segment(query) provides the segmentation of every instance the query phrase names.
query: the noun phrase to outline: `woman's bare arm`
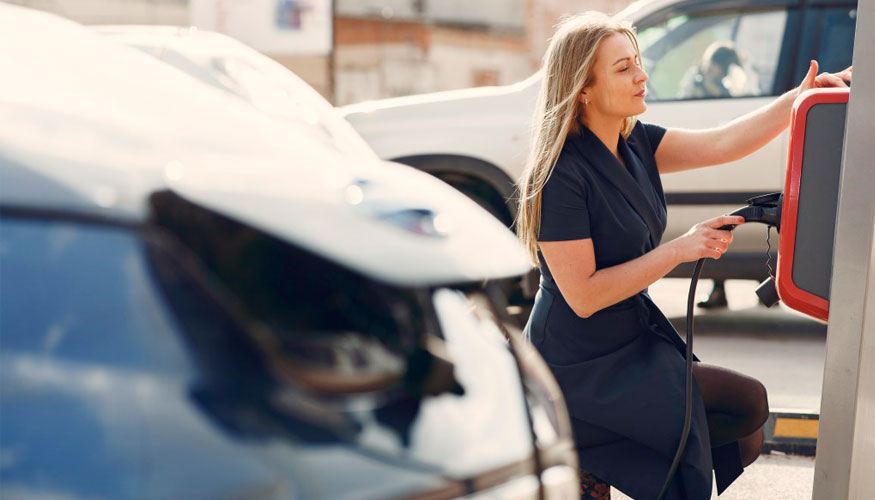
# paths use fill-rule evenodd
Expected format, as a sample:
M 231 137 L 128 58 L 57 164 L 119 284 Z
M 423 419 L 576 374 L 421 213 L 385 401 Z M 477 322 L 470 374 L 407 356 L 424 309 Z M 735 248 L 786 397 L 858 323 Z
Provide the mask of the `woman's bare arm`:
M 680 263 L 675 252 L 666 244 L 640 257 L 619 265 L 595 271 L 595 260 L 592 239 L 570 241 L 544 242 L 539 243 L 540 249 L 563 296 L 576 315 L 585 318 L 606 307 L 638 293 L 665 275 Z
M 671 128 L 666 132 L 655 154 L 659 172 L 663 174 L 725 163 L 745 157 L 768 143 L 787 127 L 793 102 L 800 93 L 811 88 L 838 87 L 847 87 L 844 81 L 851 81 L 852 67 L 838 73 L 825 73 L 816 76 L 817 68 L 817 61 L 812 61 L 809 72 L 800 86 L 787 92 L 770 103 L 738 118 L 720 127 L 698 130 L 692 130 Z
M 539 247 L 562 294 L 576 315 L 585 318 L 604 308 L 619 302 L 640 292 L 665 275 L 680 263 L 692 261 L 704 257 L 717 259 L 725 252 L 732 240 L 731 232 L 718 230 L 722 225 L 743 223 L 743 217 L 723 216 L 696 225 L 688 233 L 628 262 L 596 271 L 594 246 L 591 238 L 569 241 L 539 242 Z

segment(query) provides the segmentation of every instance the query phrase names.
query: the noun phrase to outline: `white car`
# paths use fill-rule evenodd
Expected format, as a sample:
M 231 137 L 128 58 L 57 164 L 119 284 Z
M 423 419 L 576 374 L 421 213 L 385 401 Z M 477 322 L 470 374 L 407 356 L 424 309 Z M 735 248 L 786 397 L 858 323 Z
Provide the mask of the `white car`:
M 375 153 L 334 107 L 306 82 L 277 62 L 235 39 L 224 34 L 188 27 L 145 25 L 98 25 L 89 27 L 104 37 L 145 52 L 182 71 L 206 84 L 224 91 L 248 103 L 263 112 L 286 122 L 306 124 L 318 133 L 323 142 L 338 150 L 358 156 L 362 160 L 376 158 Z
M 525 342 L 506 341 L 482 282 L 526 272 L 526 254 L 509 230 L 467 198 L 424 172 L 327 146 L 320 126 L 293 119 L 286 123 L 141 52 L 108 40 L 77 24 L 36 11 L 0 4 L 0 65 L 8 69 L 0 86 L 0 117 L 11 126 L 0 129 L 0 438 L 2 495 L 14 498 L 364 498 L 574 498 L 577 493 L 576 456 L 562 398 L 545 364 Z
M 763 105 L 800 82 L 811 59 L 816 58 L 824 71 L 837 71 L 850 65 L 857 5 L 854 0 L 814 4 L 797 0 L 782 0 L 765 4 L 750 0 L 705 1 L 699 0 L 642 0 L 631 5 L 619 14 L 637 27 L 645 68 L 648 72 L 648 111 L 639 119 L 669 127 L 698 128 L 717 126 Z M 526 80 L 510 86 L 469 89 L 359 103 L 343 108 L 349 121 L 382 158 L 408 164 L 439 177 L 468 195 L 510 227 L 515 216 L 514 184 L 522 172 L 529 145 L 531 120 L 541 77 L 537 73 Z M 787 132 L 747 158 L 726 165 L 663 176 L 663 184 L 670 213 L 665 241 L 681 235 L 695 223 L 741 206 L 748 197 L 781 190 L 787 153 Z M 761 279 L 765 277 L 766 235 L 762 227 L 742 227 L 736 231 L 735 240 L 727 256 L 705 265 L 703 277 Z M 697 88 L 703 63 L 721 43 L 735 51 L 737 64 L 730 64 L 719 97 Z M 693 266 L 683 265 L 670 276 L 688 276 Z

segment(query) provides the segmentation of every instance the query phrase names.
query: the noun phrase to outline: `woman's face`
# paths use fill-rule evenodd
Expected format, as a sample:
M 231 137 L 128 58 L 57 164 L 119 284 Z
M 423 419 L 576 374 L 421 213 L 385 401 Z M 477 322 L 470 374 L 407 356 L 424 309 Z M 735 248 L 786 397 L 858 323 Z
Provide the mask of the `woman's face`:
M 593 71 L 594 83 L 590 86 L 583 89 L 580 99 L 585 118 L 591 119 L 598 115 L 606 117 L 622 119 L 641 114 L 647 109 L 644 99 L 645 95 L 645 86 L 648 76 L 641 67 L 641 63 L 629 38 L 622 34 L 613 34 L 602 40 L 597 50 Z

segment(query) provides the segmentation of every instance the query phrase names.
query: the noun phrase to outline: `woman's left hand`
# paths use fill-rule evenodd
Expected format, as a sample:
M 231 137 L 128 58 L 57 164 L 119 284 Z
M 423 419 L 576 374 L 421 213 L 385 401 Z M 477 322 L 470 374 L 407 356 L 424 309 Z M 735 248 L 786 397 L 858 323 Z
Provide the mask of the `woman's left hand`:
M 797 95 L 811 89 L 835 87 L 849 87 L 845 82 L 851 82 L 852 76 L 852 65 L 840 72 L 834 73 L 824 72 L 818 75 L 818 62 L 815 60 L 811 60 L 809 70 L 799 87 Z

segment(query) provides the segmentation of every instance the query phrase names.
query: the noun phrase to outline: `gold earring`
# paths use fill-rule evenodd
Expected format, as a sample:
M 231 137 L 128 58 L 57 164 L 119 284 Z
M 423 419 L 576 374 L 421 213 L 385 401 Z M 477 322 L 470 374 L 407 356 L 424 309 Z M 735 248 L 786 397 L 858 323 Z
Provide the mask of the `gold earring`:
M 588 99 L 585 98 L 585 106 L 588 106 Z

